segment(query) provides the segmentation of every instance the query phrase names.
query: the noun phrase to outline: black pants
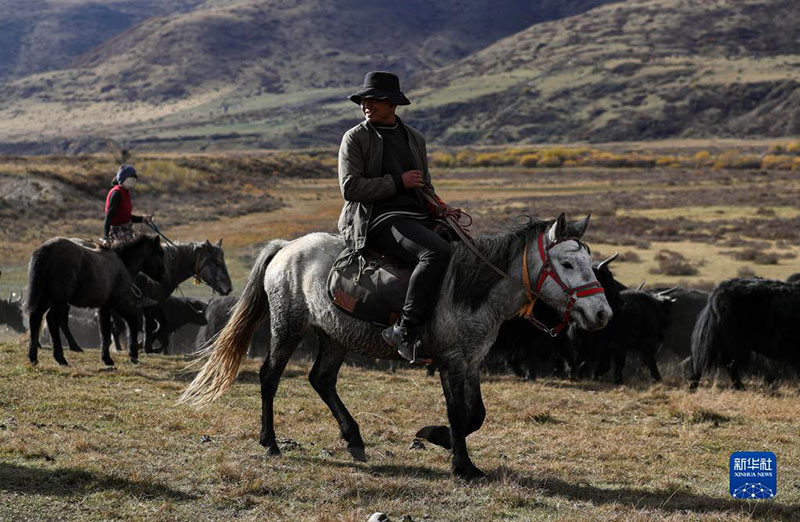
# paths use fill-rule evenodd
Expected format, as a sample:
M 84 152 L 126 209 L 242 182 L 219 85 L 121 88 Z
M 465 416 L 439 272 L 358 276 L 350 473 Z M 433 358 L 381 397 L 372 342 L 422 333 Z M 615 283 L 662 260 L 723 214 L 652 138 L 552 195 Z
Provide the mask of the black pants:
M 403 262 L 415 267 L 411 276 L 400 323 L 404 326 L 414 327 L 421 325 L 428 319 L 429 312 L 437 294 L 449 262 L 451 251 L 450 244 L 437 234 L 431 230 L 432 223 L 418 220 L 397 218 L 368 233 L 367 245 L 384 254 L 398 259 Z

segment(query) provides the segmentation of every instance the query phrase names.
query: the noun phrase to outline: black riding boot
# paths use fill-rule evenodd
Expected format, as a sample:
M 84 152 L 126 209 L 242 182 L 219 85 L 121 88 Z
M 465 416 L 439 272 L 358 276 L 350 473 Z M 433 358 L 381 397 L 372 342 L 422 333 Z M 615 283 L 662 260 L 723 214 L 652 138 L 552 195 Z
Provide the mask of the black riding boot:
M 406 326 L 401 321 L 383 330 L 382 337 L 389 345 L 396 349 L 399 354 L 405 359 L 412 363 L 416 363 L 416 355 L 421 343 L 419 328 L 412 326 Z

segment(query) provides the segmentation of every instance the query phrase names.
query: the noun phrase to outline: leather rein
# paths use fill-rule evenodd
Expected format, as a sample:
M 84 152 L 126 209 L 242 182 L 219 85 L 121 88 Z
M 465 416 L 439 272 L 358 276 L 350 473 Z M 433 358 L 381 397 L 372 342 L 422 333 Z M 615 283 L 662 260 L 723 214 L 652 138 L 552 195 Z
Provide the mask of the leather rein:
M 566 237 L 557 240 L 544 247 L 544 232 L 538 236 L 538 251 L 541 259 L 542 265 L 536 278 L 536 287 L 532 287 L 527 258 L 529 243 L 526 239 L 522 257 L 522 284 L 528 302 L 518 311 L 518 315 L 526 319 L 539 329 L 547 333 L 552 337 L 556 336 L 570 323 L 572 311 L 578 299 L 584 297 L 604 293 L 602 285 L 596 280 L 577 287 L 569 287 L 559 275 L 549 255 L 550 249 L 560 243 L 573 240 L 582 246 L 586 245 L 576 237 Z M 542 298 L 541 289 L 549 277 L 565 292 L 567 298 L 565 310 L 561 323 L 551 328 L 533 316 L 533 308 L 538 299 Z M 448 213 L 443 216 L 445 221 L 449 226 L 462 240 L 465 245 L 482 261 L 497 273 L 507 279 L 517 282 L 512 276 L 489 260 L 477 247 L 473 239 L 460 224 L 456 216 L 452 213 Z M 433 203 L 433 199 L 427 192 L 421 191 Z

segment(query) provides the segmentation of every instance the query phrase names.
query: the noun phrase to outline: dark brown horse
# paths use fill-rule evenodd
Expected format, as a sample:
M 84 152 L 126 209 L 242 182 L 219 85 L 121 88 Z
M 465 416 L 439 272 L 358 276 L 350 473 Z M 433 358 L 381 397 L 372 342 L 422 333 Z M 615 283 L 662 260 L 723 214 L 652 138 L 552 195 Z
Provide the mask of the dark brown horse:
M 68 319 L 68 305 L 100 309 L 100 325 L 102 341 L 102 361 L 109 366 L 114 364 L 109 354 L 110 336 L 110 314 L 112 310 L 117 312 L 128 322 L 133 339 L 128 348 L 131 362 L 138 362 L 137 344 L 135 336 L 139 329 L 139 322 L 134 295 L 130 290 L 133 279 L 140 271 L 159 281 L 164 275 L 163 251 L 157 236 L 141 236 L 133 241 L 107 250 L 92 248 L 73 240 L 59 237 L 47 241 L 33 253 L 29 265 L 28 303 L 30 337 L 29 358 L 32 364 L 38 364 L 39 335 L 42 319 L 47 311 L 47 323 L 53 339 L 53 356 L 60 365 L 67 365 L 58 331 Z

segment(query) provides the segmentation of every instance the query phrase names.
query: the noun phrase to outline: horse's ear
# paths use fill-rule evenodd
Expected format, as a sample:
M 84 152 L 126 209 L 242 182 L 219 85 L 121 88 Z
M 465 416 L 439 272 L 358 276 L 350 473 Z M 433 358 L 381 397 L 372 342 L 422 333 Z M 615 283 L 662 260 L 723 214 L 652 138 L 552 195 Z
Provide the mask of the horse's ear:
M 591 217 L 591 214 L 587 214 L 585 218 L 579 221 L 569 223 L 569 232 L 571 237 L 581 238 L 585 233 L 589 226 Z
M 222 244 L 223 238 L 220 238 L 216 244 L 217 247 L 221 248 L 222 246 Z
M 211 248 L 212 245 L 211 244 L 209 240 L 207 239 L 204 243 L 203 247 L 204 246 L 206 248 Z
M 565 214 L 561 213 L 552 225 L 548 231 L 548 238 L 551 242 L 555 241 L 564 237 L 567 229 L 567 224 Z

